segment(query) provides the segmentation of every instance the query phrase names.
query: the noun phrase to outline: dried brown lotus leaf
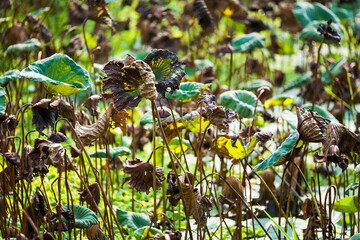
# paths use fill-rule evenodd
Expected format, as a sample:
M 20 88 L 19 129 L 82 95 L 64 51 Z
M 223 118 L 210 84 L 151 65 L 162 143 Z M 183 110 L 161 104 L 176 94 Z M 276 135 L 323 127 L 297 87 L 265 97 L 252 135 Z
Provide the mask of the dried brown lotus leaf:
M 89 97 L 84 104 L 85 107 L 89 110 L 90 114 L 90 115 L 94 116 L 98 116 L 100 112 L 100 109 L 98 105 L 99 102 L 102 98 L 102 96 L 98 95 L 93 95 Z
M 127 133 L 127 118 L 129 115 L 129 113 L 124 109 L 120 111 L 119 111 L 114 108 L 112 113 L 111 118 L 114 123 L 115 128 L 116 127 L 119 127 L 124 135 L 128 134 Z
M 169 200 L 169 202 L 173 205 L 171 206 L 176 206 L 181 198 L 181 193 L 183 194 L 185 202 L 186 202 L 190 203 L 191 195 L 192 195 L 191 188 L 194 178 L 192 173 L 188 172 L 186 174 L 182 174 L 178 175 L 179 179 L 179 181 L 177 181 L 175 173 L 172 171 L 170 171 L 167 176 L 167 193 Z M 189 210 L 190 207 L 185 208 Z
M 104 136 L 108 128 L 109 124 L 109 122 L 112 111 L 113 106 L 111 104 L 106 110 L 105 112 L 97 122 L 91 125 L 85 126 L 80 125 L 79 122 L 76 122 L 75 127 L 75 131 L 84 145 L 87 146 L 91 146 L 92 142 L 96 140 L 98 138 Z M 75 140 L 78 146 L 80 145 L 77 141 L 76 137 Z
M 104 240 L 106 239 L 106 235 L 104 233 L 102 229 L 101 229 L 99 224 L 95 224 L 90 227 L 85 229 L 85 231 L 86 235 L 89 240 Z
M 300 134 L 302 140 L 306 142 L 322 142 L 325 140 L 324 131 L 324 127 L 327 127 L 327 123 L 316 113 L 311 114 L 310 110 L 306 109 L 304 113 L 302 115 L 301 113 L 299 109 L 300 108 L 297 108 L 298 128 L 298 130 Z
M 268 132 L 256 132 L 254 135 L 261 146 L 264 146 L 267 141 L 268 141 L 272 138 L 273 134 L 274 133 Z
M 67 102 L 59 97 L 59 98 L 51 102 L 49 106 L 52 108 L 56 108 L 59 114 L 60 115 L 65 118 L 69 119 L 71 121 L 73 120 L 74 112 L 74 110 L 72 106 Z
M 97 209 L 95 205 L 94 207 L 94 204 L 93 199 L 95 202 L 97 206 L 100 202 L 100 188 L 98 184 L 98 183 L 94 182 L 96 183 L 91 184 L 88 188 L 90 192 L 90 193 L 85 189 L 81 192 L 79 192 L 81 201 L 85 201 L 90 205 L 90 209 L 96 212 Z
M 131 161 L 127 161 L 128 165 L 123 169 L 124 173 L 132 175 L 129 177 L 125 177 L 124 179 L 124 183 L 128 182 L 130 186 L 140 192 L 144 192 L 149 195 L 149 190 L 153 185 L 153 165 L 149 162 L 143 162 L 137 159 Z M 166 178 L 162 177 L 164 176 L 163 168 L 157 167 L 156 168 L 156 173 L 155 171 L 156 181 L 156 189 L 157 191 L 161 189 L 161 182 Z
M 267 169 L 261 174 L 261 177 L 265 182 L 270 189 L 274 194 L 276 193 L 276 189 L 274 184 L 275 180 L 275 176 L 273 172 Z M 267 200 L 271 200 L 273 199 L 271 194 L 263 183 L 261 181 L 259 193 L 260 196 L 258 200 L 259 204 L 265 204 Z
M 135 63 L 135 65 L 138 70 L 143 81 L 143 84 L 140 85 L 140 96 L 141 96 L 150 100 L 154 101 L 157 97 L 157 93 L 155 85 L 155 76 L 152 70 L 148 64 L 142 61 L 138 60 Z
M 206 226 L 207 220 L 210 216 L 210 212 L 212 209 L 212 204 L 210 200 L 206 195 L 201 196 L 198 190 L 196 188 L 193 193 L 193 198 L 194 206 L 192 214 L 197 224 L 201 226 L 202 227 Z
M 243 188 L 241 184 L 241 181 L 236 177 L 232 175 L 231 175 L 227 177 L 225 181 L 222 181 L 221 185 L 222 187 L 222 193 L 224 197 L 233 202 L 237 199 L 239 199 L 239 194 L 244 200 Z
M 20 155 L 19 157 L 18 153 L 14 152 L 7 152 L 3 154 L 5 155 L 4 156 L 8 164 L 11 164 L 16 166 L 20 166 Z

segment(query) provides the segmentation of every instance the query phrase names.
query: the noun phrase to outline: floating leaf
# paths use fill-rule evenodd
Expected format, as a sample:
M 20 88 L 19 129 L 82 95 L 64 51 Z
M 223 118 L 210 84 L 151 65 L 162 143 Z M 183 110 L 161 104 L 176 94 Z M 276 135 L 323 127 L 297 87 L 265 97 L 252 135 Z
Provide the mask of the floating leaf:
M 270 157 L 263 161 L 261 163 L 254 167 L 254 169 L 259 170 L 264 170 L 278 163 L 285 156 L 290 153 L 297 144 L 300 136 L 299 132 L 295 129 L 285 140 L 281 145 Z
M 267 100 L 264 104 L 265 109 L 266 108 L 269 108 L 271 106 L 287 106 L 293 103 L 294 99 L 294 98 L 287 96 L 278 96 Z
M 143 213 L 139 213 L 126 211 L 125 210 L 117 209 L 116 213 L 116 217 L 119 222 L 120 225 L 126 227 L 138 229 L 138 228 L 150 226 L 151 222 L 149 216 Z
M 178 90 L 177 90 L 172 93 L 166 92 L 165 96 L 168 98 L 177 100 L 182 103 L 190 102 L 196 98 L 205 91 L 205 89 L 212 85 L 210 84 L 206 84 L 195 82 L 184 82 L 186 83 L 181 83 Z
M 244 159 L 246 156 L 246 152 L 244 147 L 241 141 L 237 138 L 236 139 L 234 143 L 233 142 L 231 138 L 226 136 L 219 136 L 214 146 L 214 147 L 218 155 L 225 157 L 237 159 Z
M 318 113 L 321 117 L 328 119 L 332 122 L 334 122 L 338 123 L 338 120 L 328 111 L 324 108 L 320 106 L 315 104 L 314 107 L 313 111 Z M 312 104 L 308 103 L 309 104 L 305 104 L 300 108 L 310 109 L 312 108 Z
M 309 71 L 305 73 L 288 81 L 285 85 L 284 87 L 284 91 L 287 91 L 291 89 L 301 87 L 306 86 L 307 83 L 310 82 L 312 76 L 312 72 L 310 71 Z
M 235 52 L 241 53 L 242 52 L 249 52 L 256 48 L 265 48 L 264 37 L 264 36 L 256 32 L 255 32 L 248 34 L 244 34 L 237 37 L 233 40 L 232 44 L 233 48 L 234 46 Z
M 83 206 L 73 204 L 75 205 L 70 205 L 69 209 L 67 208 L 67 204 L 63 206 L 65 210 L 68 210 L 72 213 L 72 206 L 73 206 L 74 210 L 75 226 L 77 228 L 83 229 L 91 227 L 93 225 L 98 224 L 98 218 L 96 214 L 91 210 Z M 72 227 L 73 226 L 72 219 L 69 219 L 70 223 L 62 216 L 62 221 L 69 224 L 66 224 L 70 227 Z
M 34 51 L 38 50 L 41 44 L 40 43 L 36 38 L 32 38 L 32 39 L 27 40 L 21 43 L 19 43 L 9 46 L 6 50 L 6 52 L 7 54 L 12 53 L 25 52 Z
M 55 95 L 59 93 L 64 96 L 68 96 L 85 90 L 90 86 L 90 82 L 89 73 L 82 67 L 76 63 L 70 58 L 66 55 L 60 54 L 55 54 L 50 57 L 40 60 L 34 63 L 29 65 L 28 67 L 21 71 L 20 76 L 30 79 L 30 80 L 43 82 L 45 89 L 51 94 Z
M 234 91 L 228 91 L 220 95 L 221 102 L 225 108 L 230 108 L 236 112 L 237 112 L 240 118 L 244 117 L 247 118 L 251 118 L 253 115 L 257 98 L 252 92 L 244 90 L 238 90 Z M 258 103 L 257 112 L 262 112 L 262 103 L 259 101 Z
M 114 158 L 116 156 L 127 156 L 131 155 L 131 151 L 128 147 L 121 146 L 119 147 L 110 148 L 109 151 L 109 156 L 110 158 Z M 95 157 L 102 158 L 107 158 L 106 149 L 101 149 L 94 152 L 90 153 L 90 157 L 95 158 Z
M 239 87 L 240 88 L 242 89 L 251 91 L 252 90 L 257 90 L 259 88 L 263 87 L 267 87 L 271 89 L 272 89 L 272 84 L 269 82 L 265 80 L 261 79 L 254 79 L 256 80 L 252 80 L 245 83 L 240 84 Z
M 334 203 L 334 208 L 332 209 L 338 212 L 349 213 L 354 213 L 358 212 L 358 195 L 353 195 L 355 196 L 346 197 L 341 199 Z
M 7 72 L 0 76 L 0 85 L 3 85 L 10 81 L 14 81 L 20 78 L 20 71 L 16 69 L 12 70 L 11 70 Z
M 166 93 L 169 87 L 170 89 L 170 93 L 172 93 L 179 88 L 180 83 L 182 79 L 185 75 L 185 71 L 181 67 L 176 54 L 171 52 L 167 50 L 159 49 L 153 49 L 150 53 L 144 60 L 150 66 L 153 71 L 155 75 L 156 81 L 156 89 L 164 98 Z
M 6 94 L 5 90 L 1 87 L 0 88 L 0 114 L 2 114 L 6 109 Z

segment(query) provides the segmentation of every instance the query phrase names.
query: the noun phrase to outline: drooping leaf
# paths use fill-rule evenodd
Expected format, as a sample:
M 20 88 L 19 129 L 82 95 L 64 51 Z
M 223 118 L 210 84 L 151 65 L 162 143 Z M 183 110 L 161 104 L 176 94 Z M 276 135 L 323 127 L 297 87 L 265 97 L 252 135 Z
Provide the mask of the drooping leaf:
M 15 69 L 4 73 L 4 74 L 0 76 L 0 85 L 3 85 L 10 81 L 12 81 L 16 80 L 20 78 L 20 71 L 16 69 Z
M 83 206 L 79 205 L 69 205 L 69 210 L 66 203 L 64 206 L 63 206 L 65 210 L 68 210 L 72 213 L 72 206 L 74 209 L 75 226 L 76 228 L 85 229 L 90 227 L 96 224 L 98 224 L 98 218 L 96 214 L 91 210 Z M 68 222 L 62 215 L 62 221 L 66 223 L 67 223 L 68 227 L 72 227 L 73 226 L 72 219 L 68 219 L 70 220 Z
M 257 90 L 259 88 L 263 87 L 267 87 L 271 89 L 272 89 L 272 84 L 269 82 L 265 80 L 261 79 L 254 79 L 256 80 L 252 80 L 245 83 L 240 84 L 239 87 L 240 89 L 249 90 L 249 91 L 253 90 Z
M 6 54 L 13 53 L 25 52 L 34 51 L 38 50 L 41 44 L 40 43 L 36 38 L 32 38 L 21 43 L 19 43 L 9 46 L 6 50 Z
M 301 87 L 306 86 L 307 83 L 310 82 L 312 74 L 312 72 L 310 71 L 307 72 L 299 76 L 292 79 L 287 82 L 284 87 L 284 91 L 287 91 L 291 89 Z
M 114 158 L 116 156 L 129 156 L 131 155 L 131 151 L 128 147 L 121 146 L 119 147 L 110 148 L 109 151 L 109 156 L 110 158 Z M 97 156 L 99 158 L 107 158 L 106 149 L 101 149 L 91 153 L 88 155 L 93 158 L 94 158 Z
M 85 69 L 76 63 L 70 58 L 66 55 L 60 54 L 55 54 L 50 57 L 40 60 L 34 63 L 29 65 L 28 67 L 21 71 L 20 76 L 27 78 L 34 81 L 38 81 L 42 82 L 46 90 L 51 94 L 55 95 L 59 93 L 64 96 L 68 96 L 85 90 L 91 86 L 89 74 Z
M 54 101 L 50 99 L 41 99 L 41 100 L 32 106 L 33 116 L 32 123 L 36 125 L 36 130 L 40 132 L 42 135 L 42 131 L 48 127 L 49 125 L 52 129 L 54 126 L 55 120 L 56 120 L 58 116 L 58 112 L 56 108 L 55 107 L 51 107 L 51 103 Z
M 126 210 L 117 209 L 116 213 L 117 221 L 118 219 L 120 225 L 126 227 L 138 229 L 139 228 L 150 226 L 151 222 L 149 216 L 144 213 L 140 213 L 125 211 Z
M 241 141 L 237 138 L 233 144 L 232 139 L 226 136 L 220 136 L 222 137 L 218 137 L 218 138 L 214 145 L 214 149 L 216 150 L 217 154 L 222 155 L 220 156 L 225 157 L 237 159 L 244 159 L 246 156 L 246 151 Z
M 5 90 L 1 87 L 0 88 L 0 114 L 2 114 L 6 109 L 6 94 Z
M 244 117 L 247 118 L 251 118 L 253 115 L 257 98 L 252 92 L 244 90 L 238 90 L 234 91 L 228 91 L 220 95 L 221 102 L 225 108 L 230 108 L 236 112 L 237 112 L 240 118 Z M 258 105 L 256 111 L 258 112 L 262 112 L 262 104 L 259 100 Z
M 314 110 L 313 111 L 318 113 L 320 116 L 330 120 L 332 122 L 338 123 L 338 120 L 328 111 L 324 108 L 320 106 L 315 104 L 314 106 Z M 311 109 L 312 105 L 313 104 L 308 103 L 301 106 L 303 107 L 300 108 Z
M 278 163 L 281 159 L 292 151 L 294 147 L 296 147 L 298 141 L 300 136 L 298 131 L 294 130 L 285 140 L 281 145 L 270 157 L 263 161 L 261 163 L 254 167 L 254 169 L 259 170 L 264 170 Z
M 201 116 L 200 115 L 197 111 L 194 111 L 185 115 L 184 116 L 182 120 L 181 118 L 181 122 L 186 129 L 194 133 L 199 133 L 201 128 L 202 133 L 206 128 L 209 123 L 209 121 L 205 118 Z M 201 122 L 200 124 L 200 120 L 201 118 Z
M 193 8 L 195 15 L 198 20 L 201 27 L 202 27 L 203 31 L 205 34 L 213 32 L 215 28 L 215 24 L 213 18 L 210 13 L 204 0 L 195 0 L 193 4 Z
M 246 147 L 246 156 L 248 156 L 252 153 L 255 148 L 255 147 L 258 142 L 257 137 L 255 136 L 253 136 L 250 141 Z
M 233 40 L 232 44 L 233 48 L 234 46 L 235 52 L 241 53 L 242 52 L 249 52 L 256 48 L 265 48 L 264 37 L 264 36 L 256 32 L 255 32 L 248 34 L 244 34 L 237 37 Z
M 190 102 L 191 101 L 195 99 L 201 94 L 205 91 L 205 89 L 212 85 L 210 84 L 206 84 L 195 82 L 184 82 L 186 83 L 181 83 L 178 90 L 177 90 L 172 93 L 166 92 L 165 96 L 168 98 L 177 100 L 182 103 Z
M 265 109 L 266 108 L 269 108 L 271 106 L 287 106 L 293 103 L 294 99 L 295 98 L 289 97 L 291 96 L 280 95 L 267 100 L 264 104 Z
M 170 87 L 170 93 L 172 93 L 179 88 L 180 83 L 182 79 L 185 75 L 185 71 L 181 67 L 176 54 L 171 52 L 167 50 L 159 49 L 153 49 L 149 54 L 144 60 L 151 68 L 155 74 L 156 82 L 156 88 L 159 93 L 164 97 Z
M 358 195 L 354 195 L 354 196 L 345 197 L 335 202 L 333 210 L 338 211 L 336 212 L 350 213 L 354 213 L 358 212 Z

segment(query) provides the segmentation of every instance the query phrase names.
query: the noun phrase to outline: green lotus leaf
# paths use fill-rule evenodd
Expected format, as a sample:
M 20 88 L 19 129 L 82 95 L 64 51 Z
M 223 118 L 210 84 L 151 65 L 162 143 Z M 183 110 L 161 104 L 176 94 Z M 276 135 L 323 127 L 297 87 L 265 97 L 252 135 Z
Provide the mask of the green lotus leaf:
M 155 74 L 156 82 L 156 88 L 158 92 L 164 97 L 170 87 L 170 93 L 172 93 L 179 88 L 180 83 L 182 79 L 185 75 L 185 71 L 182 69 L 177 57 L 177 55 L 167 50 L 159 49 L 153 49 L 144 60 L 151 68 Z
M 334 203 L 333 211 L 334 210 L 338 212 L 349 213 L 354 213 L 358 212 L 358 195 L 353 195 L 355 196 L 346 197 L 339 200 Z
M 345 57 L 340 57 L 337 61 L 329 66 L 329 71 L 330 71 L 332 75 L 337 76 L 342 72 L 343 68 L 343 67 L 346 62 L 347 61 Z M 322 79 L 323 79 L 325 83 L 330 83 L 333 78 L 331 77 L 327 71 L 324 71 L 322 75 Z
M 291 89 L 301 87 L 306 86 L 307 83 L 311 81 L 312 73 L 313 72 L 309 71 L 305 73 L 288 81 L 285 85 L 284 87 L 284 91 L 287 91 Z
M 251 118 L 253 115 L 257 98 L 252 92 L 245 90 L 237 90 L 235 91 L 228 91 L 220 95 L 220 99 L 223 106 L 228 109 L 230 108 L 231 109 L 238 113 L 239 117 Z M 256 111 L 259 112 L 263 112 L 263 107 L 260 101 L 259 100 L 258 105 Z
M 324 108 L 320 106 L 315 104 L 314 107 L 313 111 L 318 113 L 320 116 L 328 119 L 332 122 L 334 122 L 338 123 L 339 121 L 328 111 Z M 313 108 L 311 103 L 307 103 L 307 104 L 302 105 L 302 108 L 309 109 Z
M 129 156 L 131 155 L 131 151 L 128 147 L 121 146 L 119 147 L 110 148 L 109 151 L 109 156 L 110 158 L 114 158 L 116 156 Z M 95 158 L 96 156 L 99 158 L 107 158 L 106 149 L 101 149 L 94 152 L 90 153 L 90 157 Z
M 116 216 L 118 221 L 121 226 L 132 228 L 138 228 L 150 226 L 151 222 L 149 216 L 144 213 L 139 213 L 126 211 L 124 210 L 118 209 L 116 212 Z
M 234 48 L 235 52 L 241 53 L 242 52 L 249 52 L 256 48 L 265 48 L 264 37 L 264 36 L 256 32 L 255 32 L 248 34 L 244 34 L 237 37 L 233 40 L 232 45 Z
M 145 226 L 147 227 L 142 227 L 137 229 L 134 233 L 134 237 L 137 239 L 141 240 L 142 239 L 153 238 L 155 234 L 160 234 L 161 236 L 165 235 L 160 231 L 162 230 L 155 228 L 152 227 L 149 233 L 149 227 Z
M 281 118 L 287 121 L 287 122 L 290 126 L 291 128 L 296 129 L 297 129 L 298 120 L 297 118 L 297 114 L 294 112 L 288 111 L 290 110 L 286 110 L 281 113 Z
M 6 109 L 6 93 L 4 89 L 0 87 L 0 114 L 4 112 Z
M 91 210 L 83 206 L 74 204 L 73 206 L 74 210 L 75 226 L 77 228 L 83 229 L 91 227 L 93 225 L 98 224 L 98 218 L 96 214 Z M 72 221 L 68 222 L 62 215 L 62 221 L 66 223 L 67 223 L 68 227 L 72 227 L 73 225 Z M 70 204 L 69 209 L 68 208 L 67 204 L 63 205 L 63 206 L 65 210 L 68 210 L 72 213 L 72 207 Z
M 194 133 L 199 133 L 201 129 L 202 133 L 206 128 L 209 123 L 209 122 L 206 118 L 202 117 L 201 116 L 198 111 L 194 111 L 192 112 L 187 114 L 182 117 L 184 118 L 180 120 L 180 121 L 186 129 Z M 201 125 L 200 122 L 200 118 L 201 120 Z
M 191 147 L 191 145 L 189 141 L 185 139 L 182 139 L 181 143 L 180 142 L 179 138 L 174 138 L 170 140 L 169 143 L 170 150 L 177 155 L 182 154 L 182 152 L 181 147 L 186 151 L 187 149 Z M 180 144 L 181 144 L 183 145 L 181 146 Z
M 285 140 L 281 145 L 270 157 L 263 161 L 261 163 L 254 167 L 254 169 L 259 170 L 264 170 L 274 165 L 279 165 L 284 159 L 288 154 L 292 152 L 292 151 L 296 146 L 298 142 L 300 134 L 297 130 L 294 130 Z
M 267 87 L 271 89 L 273 88 L 272 84 L 269 82 L 265 80 L 261 79 L 254 79 L 256 80 L 252 80 L 245 83 L 240 84 L 239 87 L 241 89 L 252 91 L 250 90 L 256 90 L 261 87 Z
M 40 43 L 36 38 L 32 38 L 32 39 L 27 40 L 21 43 L 15 44 L 8 47 L 6 51 L 7 54 L 12 53 L 25 52 L 34 51 L 38 50 L 41 44 Z
M 166 92 L 165 96 L 168 98 L 177 100 L 182 103 L 190 102 L 191 101 L 195 99 L 201 94 L 205 91 L 205 89 L 212 85 L 210 84 L 206 84 L 195 82 L 184 82 L 186 83 L 181 83 L 178 90 L 177 90 L 172 93 Z
M 351 240 L 360 240 L 360 233 L 357 233 L 353 235 L 350 239 Z
M 152 126 L 153 121 L 153 117 L 151 109 L 150 111 L 148 111 L 144 114 L 141 116 L 140 120 L 140 124 L 142 125 L 151 124 Z M 170 108 L 163 106 L 165 107 L 158 107 L 158 111 L 161 111 L 159 110 L 163 109 L 168 112 L 171 113 L 171 112 Z M 173 118 L 171 115 L 169 116 L 160 120 L 165 121 L 173 120 Z M 180 117 L 180 116 L 177 112 L 173 110 L 174 115 L 175 119 L 181 118 Z M 158 122 L 157 118 L 155 117 L 156 122 Z
M 354 18 L 354 14 L 355 12 L 355 17 L 360 17 L 360 2 L 359 0 L 356 2 L 355 0 L 353 5 L 351 2 L 347 3 L 341 3 L 341 4 L 335 1 L 331 2 L 330 4 L 330 8 L 333 13 L 340 19 L 346 21 L 352 21 Z M 355 10 L 354 8 L 355 6 Z
M 28 67 L 21 71 L 20 76 L 27 78 L 34 81 L 38 81 L 42 82 L 46 90 L 51 94 L 55 95 L 59 93 L 64 96 L 68 96 L 85 90 L 91 85 L 90 81 L 89 74 L 85 69 L 76 63 L 69 57 L 67 55 L 59 54 L 55 54 L 50 57 L 40 60 L 34 63 L 29 65 Z
M 0 85 L 3 85 L 10 81 L 12 81 L 16 80 L 20 78 L 20 71 L 16 69 L 14 69 L 9 71 L 8 71 L 4 73 L 4 74 L 0 76 Z

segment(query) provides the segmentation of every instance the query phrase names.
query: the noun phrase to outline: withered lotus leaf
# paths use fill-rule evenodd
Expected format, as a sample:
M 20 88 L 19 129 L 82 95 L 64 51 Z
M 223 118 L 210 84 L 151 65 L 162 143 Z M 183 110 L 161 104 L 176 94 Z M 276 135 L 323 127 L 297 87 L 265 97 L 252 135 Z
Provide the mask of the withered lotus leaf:
M 94 116 L 98 116 L 100 112 L 100 109 L 98 105 L 99 101 L 103 98 L 99 95 L 92 95 L 85 101 L 84 106 L 89 110 L 90 114 L 90 115 Z
M 210 33 L 214 31 L 215 29 L 215 24 L 213 18 L 210 13 L 204 0 L 195 0 L 193 4 L 193 8 L 195 15 L 198 20 L 200 25 L 205 33 Z
M 226 133 L 230 132 L 229 131 L 229 123 L 230 123 L 236 119 L 238 119 L 238 115 L 232 110 L 231 109 L 227 110 L 222 106 L 217 106 L 213 104 L 209 104 L 205 106 L 206 113 L 206 117 L 213 125 L 217 126 L 219 130 L 225 130 Z
M 323 142 L 325 139 L 324 133 L 328 125 L 328 124 L 325 119 L 320 116 L 315 112 L 311 112 L 311 110 L 307 109 L 306 109 L 302 111 L 298 108 L 297 107 L 298 128 L 299 134 L 300 132 L 300 137 L 303 141 L 308 142 Z
M 243 189 L 241 182 L 238 178 L 232 175 L 230 175 L 221 183 L 222 189 L 222 193 L 224 197 L 233 202 L 237 199 L 239 199 L 239 195 L 243 198 L 244 198 Z
M 49 126 L 54 127 L 54 124 L 56 119 L 58 115 L 56 109 L 50 106 L 50 103 L 53 101 L 50 99 L 41 99 L 40 101 L 32 106 L 33 116 L 32 122 L 36 125 L 36 130 L 40 132 L 42 135 L 42 131 Z
M 201 196 L 198 190 L 196 189 L 194 189 L 193 196 L 194 207 L 192 211 L 193 216 L 197 224 L 201 226 L 201 227 L 205 227 L 207 222 L 207 218 L 211 217 L 210 216 L 210 212 L 212 209 L 212 203 L 209 198 L 205 195 Z
M 165 231 L 165 234 L 161 236 L 160 234 L 156 234 L 154 237 L 154 240 L 181 240 L 182 236 L 182 233 L 178 230 L 177 230 L 174 232 Z
M 20 155 L 19 157 L 18 153 L 14 152 L 7 152 L 3 154 L 5 155 L 4 156 L 7 162 L 11 164 L 16 166 L 20 166 Z
M 90 205 L 90 209 L 96 212 L 96 205 L 95 207 L 92 199 L 94 199 L 94 200 L 97 206 L 100 202 L 100 188 L 98 184 L 98 183 L 94 182 L 96 183 L 91 184 L 88 188 L 90 192 L 90 194 L 85 188 L 83 191 L 79 192 L 81 201 L 85 201 Z
M 276 193 L 276 189 L 274 184 L 275 180 L 275 174 L 271 171 L 267 169 L 261 174 L 261 177 L 270 189 L 274 194 Z M 259 204 L 265 204 L 267 200 L 271 200 L 273 199 L 271 194 L 263 183 L 262 181 L 260 185 L 259 195 L 260 195 L 258 200 Z
M 128 134 L 127 133 L 127 118 L 129 115 L 129 113 L 124 109 L 120 111 L 117 111 L 114 107 L 111 117 L 111 119 L 114 123 L 114 128 L 119 127 L 124 135 Z
M 256 138 L 260 145 L 260 146 L 264 146 L 266 142 L 270 140 L 272 138 L 273 134 L 270 132 L 256 132 L 254 135 Z
M 181 192 L 183 193 L 185 202 L 185 195 L 191 197 L 191 186 L 193 182 L 194 178 L 192 173 L 188 172 L 185 174 L 180 174 L 178 175 L 179 179 L 179 181 L 177 181 L 175 173 L 172 171 L 170 171 L 167 176 L 167 181 L 168 185 L 167 186 L 167 191 L 166 191 L 170 202 L 172 206 L 176 206 L 181 198 Z
M 111 104 L 106 110 L 105 112 L 97 122 L 91 125 L 83 126 L 78 122 L 76 122 L 75 127 L 75 131 L 84 145 L 87 146 L 91 146 L 92 142 L 94 141 L 105 134 L 108 128 L 111 114 L 113 107 Z M 79 146 L 79 144 L 76 138 L 75 139 L 75 140 Z
M 185 75 L 185 71 L 181 67 L 176 54 L 164 49 L 153 49 L 147 56 L 143 61 L 148 64 L 151 68 L 155 76 L 156 84 L 156 89 L 159 94 L 164 98 L 168 88 L 170 88 L 169 93 L 173 93 L 175 90 L 179 89 L 180 83 L 182 79 Z
M 105 240 L 106 238 L 106 236 L 103 231 L 100 227 L 100 224 L 96 224 L 90 227 L 85 229 L 85 231 L 86 235 L 89 240 Z
M 101 78 L 103 82 L 103 97 L 107 99 L 113 98 L 115 107 L 119 111 L 136 107 L 143 97 L 151 100 L 155 100 L 157 96 L 155 85 L 155 76 L 150 67 L 145 62 L 138 60 L 136 61 L 134 57 L 130 55 L 128 55 L 122 60 L 111 61 L 106 64 L 103 70 L 108 76 Z M 109 89 L 113 93 L 106 93 Z
M 63 117 L 68 119 L 71 121 L 73 121 L 74 111 L 73 107 L 67 102 L 64 100 L 60 98 L 59 98 L 52 101 L 49 106 L 52 108 L 53 108 L 57 109 L 58 113 Z
M 58 133 L 54 133 L 49 136 L 48 140 L 55 143 L 60 143 L 65 141 L 66 140 L 66 136 L 62 133 L 60 132 L 56 132 Z
M 138 191 L 140 192 L 144 192 L 149 195 L 149 190 L 153 185 L 153 165 L 149 162 L 143 162 L 137 159 L 135 160 L 127 161 L 128 165 L 123 169 L 125 174 L 129 174 L 132 176 L 124 178 L 124 183 L 128 182 L 130 186 L 134 188 Z M 165 175 L 164 174 L 163 168 L 157 167 L 156 168 L 155 176 L 156 178 L 156 191 L 157 191 L 161 189 L 161 182 L 166 178 L 162 177 Z

